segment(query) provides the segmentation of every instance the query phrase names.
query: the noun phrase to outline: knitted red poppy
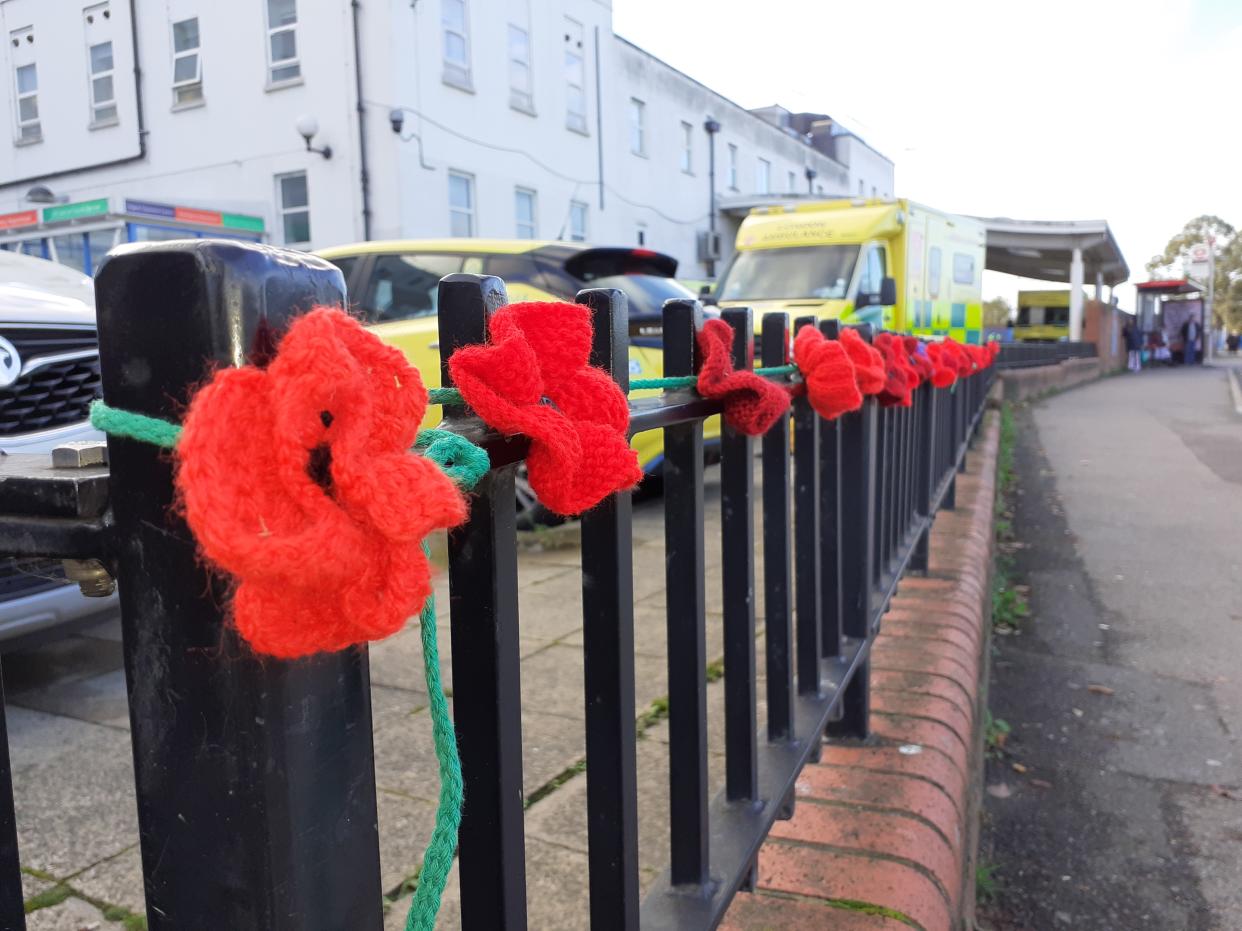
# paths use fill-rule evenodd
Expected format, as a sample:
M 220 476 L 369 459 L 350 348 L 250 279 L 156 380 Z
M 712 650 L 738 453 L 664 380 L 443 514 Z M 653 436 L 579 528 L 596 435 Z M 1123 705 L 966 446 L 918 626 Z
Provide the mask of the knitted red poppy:
M 843 328 L 838 338 L 854 366 L 859 389 L 863 395 L 874 395 L 883 390 L 886 379 L 884 359 L 876 348 L 869 344 L 853 329 Z
M 903 341 L 909 361 L 917 376 L 919 385 L 931 381 L 934 371 L 934 366 L 927 353 L 925 344 L 915 336 L 904 336 Z
M 973 362 L 966 350 L 965 346 L 950 338 L 946 338 L 942 344 L 952 361 L 959 377 L 967 377 L 973 372 L 974 368 Z
M 883 407 L 902 406 L 912 406 L 912 390 L 917 384 L 917 375 L 909 362 L 901 336 L 885 332 L 876 335 L 874 345 L 883 355 L 885 362 L 886 381 L 883 389 L 878 396 L 879 402 Z
M 952 359 L 950 354 L 944 347 L 942 343 L 936 342 L 931 342 L 926 345 L 926 350 L 933 367 L 931 381 L 934 387 L 939 388 L 949 387 L 956 381 L 957 375 L 956 362 Z
M 582 305 L 556 302 L 526 302 L 504 306 L 489 319 L 489 343 L 461 348 L 448 361 L 453 380 L 467 403 L 487 424 L 507 435 L 524 434 L 531 440 L 526 463 L 530 482 L 541 503 L 556 514 L 574 515 L 589 509 L 611 493 L 635 485 L 642 477 L 636 454 L 627 443 L 628 404 L 618 385 L 602 370 L 588 365 L 593 332 L 588 309 Z
M 697 335 L 698 346 L 703 358 L 696 387 L 702 396 L 723 401 L 724 417 L 729 426 L 743 434 L 756 436 L 764 434 L 789 407 L 791 395 L 785 388 L 753 372 L 734 369 L 731 356 L 734 333 L 733 328 L 722 319 L 716 318 L 707 321 Z
M 256 652 L 287 658 L 335 650 L 393 634 L 419 609 L 431 591 L 430 572 L 419 543 L 432 531 L 461 523 L 467 508 L 456 488 L 432 461 L 410 454 L 428 398 L 418 373 L 398 350 L 385 345 L 339 309 L 318 307 L 292 323 L 269 367 L 223 368 L 193 397 L 178 445 L 176 483 L 187 521 L 206 559 L 237 579 L 231 610 L 238 630 Z
M 828 420 L 832 420 L 844 413 L 860 408 L 863 400 L 854 366 L 840 340 L 828 340 L 816 326 L 809 325 L 801 327 L 796 336 L 794 349 L 796 362 L 805 382 L 809 403 L 818 414 Z

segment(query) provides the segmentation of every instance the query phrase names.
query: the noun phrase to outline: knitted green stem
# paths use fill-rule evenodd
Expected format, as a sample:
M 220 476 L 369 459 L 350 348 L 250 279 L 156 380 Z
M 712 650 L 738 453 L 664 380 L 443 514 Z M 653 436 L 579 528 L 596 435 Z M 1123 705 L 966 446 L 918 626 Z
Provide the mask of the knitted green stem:
M 447 878 L 457 846 L 464 792 L 463 780 L 453 724 L 440 676 L 435 600 L 434 592 L 427 598 L 419 617 L 425 678 L 429 696 L 433 735 L 440 777 L 440 791 L 434 829 L 424 855 L 416 889 L 406 920 L 405 931 L 433 931 Z M 425 554 L 430 555 L 428 546 L 425 540 L 423 546 Z
M 107 405 L 101 400 L 95 400 L 90 406 L 90 421 L 93 426 L 107 434 L 126 437 L 166 448 L 175 448 L 183 427 L 173 423 L 133 412 L 113 408 Z

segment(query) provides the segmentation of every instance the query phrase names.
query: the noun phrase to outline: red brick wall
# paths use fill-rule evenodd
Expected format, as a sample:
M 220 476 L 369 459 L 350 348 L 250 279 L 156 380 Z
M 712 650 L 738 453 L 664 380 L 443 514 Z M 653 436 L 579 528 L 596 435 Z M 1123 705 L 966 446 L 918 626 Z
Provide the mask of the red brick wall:
M 1122 331 L 1127 316 L 1111 305 L 1090 299 L 1084 306 L 1084 319 L 1083 340 L 1096 344 L 1102 370 L 1107 372 L 1123 367 L 1126 361 L 1126 353 Z

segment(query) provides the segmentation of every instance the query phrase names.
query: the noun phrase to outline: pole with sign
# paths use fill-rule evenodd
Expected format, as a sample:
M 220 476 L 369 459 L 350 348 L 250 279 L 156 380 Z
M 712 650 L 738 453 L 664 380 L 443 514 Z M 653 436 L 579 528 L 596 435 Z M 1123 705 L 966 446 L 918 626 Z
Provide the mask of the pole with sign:
M 1206 299 L 1201 325 L 1205 363 L 1211 359 L 1213 342 L 1214 278 L 1214 237 L 1209 236 L 1207 242 L 1192 245 L 1187 254 L 1185 269 L 1187 277 L 1202 286 L 1206 285 Z

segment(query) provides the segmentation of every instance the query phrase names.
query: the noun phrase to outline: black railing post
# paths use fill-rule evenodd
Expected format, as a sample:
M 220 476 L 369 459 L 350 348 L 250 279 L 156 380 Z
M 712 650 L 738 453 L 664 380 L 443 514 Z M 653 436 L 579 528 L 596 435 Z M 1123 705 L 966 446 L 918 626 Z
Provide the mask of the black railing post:
M 631 494 L 625 490 L 609 497 L 582 516 L 583 622 L 590 911 L 592 930 L 637 931 L 639 924 L 638 821 L 637 804 Z M 595 329 L 591 363 L 608 371 L 624 392 L 628 392 L 628 307 L 625 293 L 615 289 L 583 290 L 576 299 L 591 309 Z
M 796 654 L 797 690 L 800 695 L 817 695 L 820 687 L 822 570 L 822 556 L 820 473 L 818 464 L 820 419 L 805 394 L 793 401 L 795 475 L 794 480 L 795 545 L 794 556 L 797 650 Z M 808 316 L 797 318 L 794 323 L 795 335 L 804 326 L 817 326 L 817 318 Z
M 726 796 L 731 802 L 757 799 L 757 756 L 755 624 L 754 439 L 727 426 L 722 424 L 721 492 L 726 773 Z M 733 329 L 732 363 L 735 368 L 749 372 L 753 366 L 753 322 L 750 308 L 729 308 L 721 316 Z
M 240 638 L 227 616 L 229 581 L 205 572 L 192 536 L 174 507 L 171 456 L 154 445 L 112 436 L 109 441 L 110 495 L 116 526 L 118 576 L 148 925 L 153 929 L 346 927 L 379 930 L 382 920 L 368 662 L 364 647 L 289 662 L 255 655 Z M 335 266 L 306 254 L 235 242 L 199 241 L 124 246 L 103 264 L 96 281 L 103 398 L 117 408 L 177 421 L 189 395 L 214 366 L 266 365 L 276 340 L 295 316 L 315 305 L 342 305 L 345 283 Z M 313 573 L 318 554 L 307 553 L 307 571 Z
M 917 519 L 927 520 L 927 526 L 919 536 L 911 562 L 912 570 L 927 571 L 929 564 L 930 523 L 934 516 L 931 511 L 931 503 L 937 478 L 935 457 L 936 417 L 936 394 L 938 390 L 928 381 L 916 391 L 914 408 L 918 422 L 917 435 L 917 446 L 914 459 L 914 507 Z
M 790 414 L 784 413 L 762 439 L 762 476 L 765 608 L 765 651 L 766 659 L 768 739 L 772 741 L 789 739 L 793 736 L 792 719 L 793 672 L 792 581 L 790 540 L 792 520 L 790 486 Z M 764 314 L 762 325 L 762 362 L 765 367 L 786 364 L 788 352 L 788 316 L 783 313 Z
M 671 881 L 673 885 L 702 885 L 709 880 L 709 845 L 707 764 L 703 440 L 703 421 L 697 420 L 664 428 L 664 458 L 670 766 L 670 809 Z M 702 309 L 696 300 L 669 300 L 664 306 L 663 350 L 665 376 L 695 375 L 699 364 L 697 333 L 702 326 Z
M 877 530 L 876 491 L 879 472 L 877 432 L 878 403 L 874 397 L 867 397 L 860 411 L 842 417 L 842 486 L 850 492 L 842 496 L 842 520 L 845 537 L 842 545 L 843 635 L 856 642 L 870 637 L 873 609 L 874 573 L 872 562 L 875 553 L 874 542 Z M 841 718 L 829 725 L 829 735 L 836 737 L 865 737 L 869 729 L 869 660 L 857 669 L 842 698 Z M 864 325 L 858 328 L 861 335 L 870 343 L 870 326 Z
M 0 673 L 0 927 L 14 931 L 25 931 L 26 927 L 12 784 L 8 745 L 2 673 Z
M 842 493 L 841 470 L 842 448 L 840 423 L 839 419 L 820 423 L 820 433 L 821 563 L 822 567 L 821 598 L 821 650 L 824 657 L 837 656 L 841 653 L 842 584 L 842 525 L 840 507 Z M 822 333 L 829 339 L 838 339 L 840 331 L 839 320 L 825 320 L 819 324 Z
M 520 931 L 526 927 L 526 899 L 523 806 L 521 703 L 518 637 L 517 561 L 514 481 L 516 465 L 491 470 L 472 491 L 468 521 L 450 532 L 448 542 L 453 681 L 459 686 L 454 695 L 454 716 L 463 772 L 465 801 L 459 837 L 461 920 L 463 931 Z M 452 386 L 447 360 L 458 347 L 485 342 L 488 316 L 508 301 L 499 278 L 453 273 L 439 283 L 439 326 L 442 386 Z M 444 427 L 477 434 L 484 425 L 466 408 L 447 407 Z

